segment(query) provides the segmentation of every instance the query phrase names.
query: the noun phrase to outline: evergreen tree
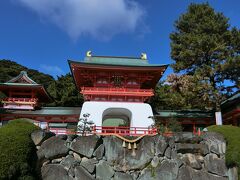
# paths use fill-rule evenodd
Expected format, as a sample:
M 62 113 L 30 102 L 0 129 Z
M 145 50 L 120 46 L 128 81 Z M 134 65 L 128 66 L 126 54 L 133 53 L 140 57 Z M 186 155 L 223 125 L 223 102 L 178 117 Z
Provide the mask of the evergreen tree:
M 73 79 L 70 73 L 66 74 L 66 75 L 58 77 L 58 79 L 51 84 L 50 85 L 47 90 L 54 99 L 54 103 L 48 105 L 52 106 L 81 106 L 83 102 L 83 96 L 80 94 L 79 93 L 74 84 Z
M 164 110 L 185 109 L 191 108 L 192 107 L 187 107 L 185 103 L 184 98 L 181 93 L 177 91 L 166 81 L 163 81 L 159 82 L 155 89 L 155 93 L 153 97 L 151 98 L 150 103 L 154 111 Z
M 83 118 L 80 118 L 80 120 L 78 126 L 78 133 L 79 131 L 81 135 L 84 136 L 88 135 L 91 131 L 91 129 L 92 131 L 91 126 L 94 125 L 94 122 L 90 120 L 89 121 L 90 114 L 88 113 L 84 114 L 83 113 Z
M 187 12 L 181 15 L 179 19 L 175 23 L 175 31 L 170 34 L 171 44 L 171 57 L 175 62 L 172 66 L 175 72 L 178 73 L 190 75 L 196 81 L 195 86 L 201 84 L 205 84 L 205 94 L 208 95 L 207 99 L 209 100 L 210 104 L 213 103 L 213 107 L 217 112 L 221 112 L 221 102 L 226 94 L 234 88 L 239 87 L 239 78 L 240 64 L 239 60 L 240 54 L 240 41 L 236 41 L 240 38 L 239 30 L 235 28 L 231 29 L 227 18 L 221 13 L 215 12 L 209 4 L 205 3 L 203 4 L 192 4 L 188 7 Z M 232 81 L 233 85 L 229 86 L 226 85 L 226 80 Z
M 155 89 L 155 94 L 153 98 L 152 96 L 150 103 L 152 107 L 155 111 L 162 110 L 183 110 L 192 109 L 211 110 L 213 105 L 208 94 L 208 84 L 203 81 L 197 81 L 199 80 L 193 77 L 194 76 L 183 74 L 185 75 L 170 74 L 164 82 L 163 81 L 158 84 Z

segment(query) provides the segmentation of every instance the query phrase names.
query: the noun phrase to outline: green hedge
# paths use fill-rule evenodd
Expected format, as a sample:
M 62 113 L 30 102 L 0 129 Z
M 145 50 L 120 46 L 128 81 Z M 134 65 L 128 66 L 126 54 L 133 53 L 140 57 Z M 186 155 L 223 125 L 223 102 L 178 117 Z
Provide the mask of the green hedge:
M 12 120 L 6 125 L 0 128 L 0 179 L 34 179 L 34 173 L 36 153 L 35 146 L 30 137 L 31 132 L 39 128 L 33 124 L 24 119 L 20 119 L 16 120 Z
M 208 127 L 208 131 L 217 132 L 223 134 L 227 142 L 226 160 L 226 164 L 231 167 L 231 166 L 235 166 L 240 167 L 240 128 L 236 126 L 226 125 L 218 126 L 215 125 Z M 238 172 L 239 174 L 239 178 L 240 176 L 240 168 Z

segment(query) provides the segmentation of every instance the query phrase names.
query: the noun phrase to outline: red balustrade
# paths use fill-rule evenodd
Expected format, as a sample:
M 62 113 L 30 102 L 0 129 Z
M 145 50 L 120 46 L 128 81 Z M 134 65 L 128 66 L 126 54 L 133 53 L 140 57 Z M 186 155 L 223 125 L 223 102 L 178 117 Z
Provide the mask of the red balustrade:
M 9 98 L 5 98 L 1 101 L 11 103 L 28 102 L 31 103 L 36 103 L 38 99 L 36 98 L 11 98 L 7 97 Z
M 112 135 L 117 134 L 123 136 L 134 136 L 149 135 L 153 135 L 157 134 L 157 129 L 155 128 L 136 127 L 125 127 L 119 126 L 121 127 L 110 126 L 106 127 L 102 126 L 93 126 L 92 129 L 92 134 L 107 135 Z
M 82 87 L 81 90 L 82 88 L 81 92 L 84 94 L 95 94 L 99 95 L 104 94 L 111 95 L 109 94 L 120 95 L 126 95 L 143 96 L 153 96 L 154 94 L 152 89 L 141 89 L 123 88 L 107 88 L 89 87 Z
M 155 128 L 134 127 L 112 127 L 96 126 L 92 126 L 92 130 L 89 132 L 85 132 L 85 135 L 90 135 L 94 134 L 103 135 L 115 135 L 128 136 L 132 136 L 151 135 L 156 135 L 157 133 L 157 129 Z M 70 129 L 62 128 L 49 128 L 48 130 L 58 135 L 63 134 L 71 135 L 72 134 L 82 135 L 82 132 L 78 131 L 74 131 Z
M 106 136 L 107 135 L 112 135 L 131 136 L 135 136 L 150 135 L 154 135 L 158 134 L 157 129 L 155 128 L 134 127 L 119 127 L 111 126 L 113 127 L 96 126 L 92 126 L 90 132 L 85 132 L 84 134 L 85 136 L 94 134 Z M 57 135 L 63 134 L 70 135 L 82 135 L 82 132 L 80 131 L 75 131 L 71 129 L 61 128 L 47 128 L 47 130 L 48 130 L 55 133 Z M 174 133 L 172 132 L 165 132 L 160 134 L 164 135 L 162 136 L 170 137 L 174 135 Z M 193 132 L 194 135 L 201 136 L 203 132 L 202 133 L 199 129 L 198 132 Z

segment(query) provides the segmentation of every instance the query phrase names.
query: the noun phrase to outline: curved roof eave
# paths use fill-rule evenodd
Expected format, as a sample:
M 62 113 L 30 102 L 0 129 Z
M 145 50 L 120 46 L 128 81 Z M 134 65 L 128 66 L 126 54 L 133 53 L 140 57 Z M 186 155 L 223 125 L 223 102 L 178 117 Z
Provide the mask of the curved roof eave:
M 140 64 L 142 65 L 138 64 L 139 65 L 135 64 L 116 64 L 100 63 L 94 63 L 88 62 L 78 61 L 68 60 L 69 65 L 72 64 L 79 64 L 85 66 L 91 65 L 94 66 L 102 66 L 117 67 L 117 66 L 122 67 L 138 67 L 151 68 L 162 67 L 166 67 L 166 68 L 170 65 L 166 64 Z

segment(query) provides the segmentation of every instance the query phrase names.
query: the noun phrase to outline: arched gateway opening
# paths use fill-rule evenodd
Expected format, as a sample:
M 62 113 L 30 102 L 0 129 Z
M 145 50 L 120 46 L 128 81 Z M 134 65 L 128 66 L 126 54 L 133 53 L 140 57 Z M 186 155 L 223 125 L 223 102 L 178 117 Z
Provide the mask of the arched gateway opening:
M 130 127 L 131 123 L 132 114 L 131 111 L 125 108 L 109 108 L 105 110 L 104 111 L 102 115 L 102 126 L 105 127 Z
M 123 134 L 128 135 L 130 132 L 130 128 L 132 115 L 131 111 L 125 108 L 109 108 L 105 110 L 104 109 L 102 116 L 102 132 L 104 133 L 108 133 Z

